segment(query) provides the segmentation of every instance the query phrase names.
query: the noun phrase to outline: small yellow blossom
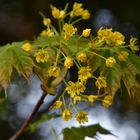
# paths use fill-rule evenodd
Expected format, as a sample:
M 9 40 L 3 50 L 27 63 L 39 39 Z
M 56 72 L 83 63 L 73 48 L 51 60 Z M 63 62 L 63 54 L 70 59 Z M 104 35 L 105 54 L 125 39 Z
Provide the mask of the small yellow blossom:
M 82 11 L 82 19 L 87 20 L 90 18 L 90 14 L 88 10 L 86 9 Z
M 82 33 L 83 38 L 84 37 L 88 37 L 90 35 L 91 31 L 91 29 L 84 29 Z
M 52 29 L 46 29 L 48 30 L 43 30 L 40 35 L 41 36 L 53 37 L 54 35 L 54 33 Z
M 108 87 L 107 86 L 106 78 L 104 77 L 100 77 L 102 76 L 98 77 L 95 83 L 95 84 L 98 88 L 99 89 L 104 88 Z
M 68 69 L 70 69 L 71 66 L 73 66 L 73 62 L 72 58 L 68 57 L 67 57 L 64 62 L 64 66 Z
M 60 73 L 60 68 L 59 68 L 55 66 L 51 66 L 50 68 L 49 66 L 48 72 L 48 76 L 50 76 L 51 78 L 51 76 L 55 77 L 59 77 L 58 76 Z
M 51 19 L 49 18 L 43 18 L 43 23 L 46 27 L 47 26 L 51 24 Z
M 105 96 L 102 102 L 103 106 L 107 108 L 111 106 L 113 101 L 113 97 L 110 95 L 106 95 L 108 96 Z
M 91 103 L 93 103 L 97 100 L 98 96 L 94 95 L 89 95 L 88 97 L 88 101 Z
M 114 57 L 108 57 L 106 60 L 106 66 L 112 68 L 110 67 L 114 67 L 113 66 L 116 62 L 116 61 Z
M 132 49 L 132 52 L 136 53 L 134 52 L 139 51 L 139 46 L 137 44 L 137 38 L 135 38 L 131 37 L 130 42 L 130 46 L 129 44 L 131 51 Z
M 106 43 L 105 42 L 108 44 L 110 44 L 110 37 L 111 37 L 113 33 L 111 28 L 109 29 L 104 29 L 101 27 L 98 31 L 97 33 L 99 41 Z
M 83 4 L 81 3 L 77 3 L 76 1 L 73 5 L 73 9 L 70 14 L 71 17 L 81 16 L 83 11 L 83 7 L 82 9 Z
M 29 51 L 32 49 L 32 45 L 30 43 L 26 43 L 22 45 L 22 48 L 23 50 L 28 52 Z
M 53 106 L 55 109 L 61 108 L 62 104 L 62 101 L 59 100 L 55 102 Z
M 45 63 L 43 62 L 48 62 L 49 54 L 48 56 L 48 51 L 44 50 L 45 49 L 40 49 L 34 54 L 34 58 L 35 57 L 37 62 L 40 63 L 40 62 Z
M 78 72 L 78 79 L 82 82 L 86 82 L 88 78 L 91 78 L 92 76 L 91 72 L 91 68 L 88 66 L 86 67 L 81 67 L 79 71 Z
M 82 53 L 84 52 L 80 53 L 79 53 L 77 57 L 77 60 L 81 62 L 86 62 L 87 61 L 87 57 L 86 53 Z
M 69 24 L 65 23 L 63 27 L 64 33 L 64 40 L 66 40 L 66 41 L 70 39 L 75 33 L 77 30 L 77 28 L 74 28 L 72 24 Z
M 118 46 L 125 44 L 125 39 L 124 35 L 123 35 L 119 32 L 115 32 L 111 35 L 113 36 L 110 36 L 110 41 L 113 45 Z
M 64 18 L 65 12 L 64 10 L 60 10 L 56 8 L 56 7 L 51 5 L 52 12 L 52 16 L 57 19 L 63 19 Z
M 118 59 L 121 61 L 126 61 L 128 58 L 129 53 L 125 51 L 121 51 L 118 55 Z
M 80 102 L 81 100 L 81 96 L 75 96 L 74 99 L 74 104 L 76 104 Z
M 86 89 L 84 84 L 80 82 L 77 82 L 75 83 L 71 81 L 69 81 L 67 86 L 66 89 L 67 93 L 70 94 L 70 95 L 72 99 L 75 95 L 79 95 L 79 94 L 84 92 L 85 90 Z
M 77 121 L 81 124 L 83 124 L 87 122 L 88 122 L 88 116 L 87 118 L 88 113 L 80 111 L 77 115 L 76 113 L 76 117 L 75 115 Z
M 66 111 L 65 109 L 62 113 L 62 117 L 65 121 L 69 121 L 72 117 L 72 112 L 71 111 L 66 109 Z

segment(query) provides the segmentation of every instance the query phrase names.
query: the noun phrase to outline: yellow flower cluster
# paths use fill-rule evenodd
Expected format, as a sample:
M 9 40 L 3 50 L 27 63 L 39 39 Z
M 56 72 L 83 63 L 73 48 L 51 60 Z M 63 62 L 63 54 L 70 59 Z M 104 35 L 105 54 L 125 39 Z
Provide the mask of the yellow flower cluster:
M 64 35 L 64 40 L 66 40 L 66 41 L 70 39 L 75 33 L 77 30 L 77 28 L 74 28 L 72 24 L 69 24 L 65 23 L 63 27 Z
M 49 66 L 48 72 L 48 76 L 50 77 L 54 76 L 52 77 L 58 77 L 58 76 L 60 73 L 60 68 L 59 68 L 55 66 L 51 66 L 50 68 Z
M 61 108 L 62 104 L 62 101 L 59 101 L 59 100 L 55 102 L 53 106 L 53 108 L 57 109 Z
M 49 18 L 43 18 L 43 23 L 45 26 L 49 26 L 51 23 L 51 19 Z
M 98 88 L 100 90 L 102 88 L 106 88 L 107 86 L 106 78 L 104 77 L 100 77 L 102 76 L 98 77 L 95 83 L 95 84 Z
M 88 116 L 87 118 L 88 113 L 80 111 L 77 115 L 76 113 L 76 119 L 80 124 L 84 124 L 84 123 L 88 122 Z
M 22 48 L 23 50 L 28 52 L 29 51 L 32 49 L 32 45 L 30 43 L 26 43 L 22 45 Z
M 90 103 L 94 103 L 98 98 L 98 96 L 94 95 L 90 95 L 88 96 L 88 100 Z
M 71 17 L 75 17 L 80 16 L 84 19 L 86 20 L 90 18 L 90 14 L 88 10 L 87 9 L 83 9 L 82 7 L 83 5 L 84 4 L 75 2 L 73 5 L 73 9 L 70 14 Z
M 64 10 L 60 10 L 56 8 L 56 7 L 51 5 L 52 12 L 52 16 L 57 19 L 63 19 L 65 15 L 65 11 Z
M 115 58 L 113 57 L 108 57 L 106 60 L 106 66 L 110 68 L 113 67 L 116 62 Z
M 84 92 L 86 88 L 85 89 L 85 85 L 81 82 L 77 82 L 75 83 L 71 81 L 69 81 L 67 86 L 66 89 L 67 93 L 70 94 L 70 95 L 72 99 L 75 95 L 79 95 L 79 94 Z
M 45 63 L 43 62 L 48 62 L 49 55 L 47 50 L 43 49 L 39 49 L 34 55 L 34 57 L 35 57 L 37 62 L 40 63 L 40 62 Z
M 128 58 L 129 53 L 125 51 L 121 51 L 118 55 L 118 59 L 121 61 L 126 61 Z
M 78 79 L 82 82 L 86 82 L 88 78 L 91 78 L 92 77 L 91 70 L 89 66 L 85 67 L 81 67 L 79 71 L 78 72 Z
M 123 45 L 125 42 L 125 37 L 119 32 L 112 32 L 112 29 L 106 29 L 100 28 L 97 33 L 99 41 L 103 42 L 109 45 L 118 46 Z
M 91 29 L 84 29 L 82 33 L 83 38 L 84 37 L 88 37 L 90 35 L 91 31 Z
M 81 100 L 81 96 L 75 96 L 74 99 L 74 104 L 76 104 L 80 102 Z
M 113 101 L 113 97 L 110 95 L 106 95 L 108 96 L 105 96 L 102 102 L 103 106 L 107 108 L 111 106 Z

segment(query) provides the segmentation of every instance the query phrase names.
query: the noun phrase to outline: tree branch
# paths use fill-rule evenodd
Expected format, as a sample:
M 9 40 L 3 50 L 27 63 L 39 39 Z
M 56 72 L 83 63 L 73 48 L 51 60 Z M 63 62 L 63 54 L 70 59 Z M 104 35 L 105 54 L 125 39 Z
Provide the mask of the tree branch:
M 44 98 L 45 98 L 47 94 L 45 93 L 42 94 L 42 95 L 35 106 L 32 112 L 23 124 L 21 128 L 8 140 L 16 140 L 24 131 L 29 125 L 33 118 L 36 114 L 38 111 L 40 107 L 43 103 L 44 102 Z

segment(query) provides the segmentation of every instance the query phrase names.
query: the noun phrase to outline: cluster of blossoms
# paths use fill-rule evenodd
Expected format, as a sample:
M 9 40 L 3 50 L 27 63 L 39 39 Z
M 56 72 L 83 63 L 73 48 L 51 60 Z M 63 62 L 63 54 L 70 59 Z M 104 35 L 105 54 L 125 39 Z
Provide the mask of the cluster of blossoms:
M 119 32 L 115 31 L 113 32 L 111 28 L 109 29 L 100 28 L 97 33 L 97 37 L 91 37 L 91 29 L 87 28 L 82 31 L 81 35 L 78 35 L 76 26 L 74 28 L 74 24 L 82 19 L 86 20 L 90 18 L 90 14 L 88 10 L 83 8 L 81 3 L 75 2 L 71 10 L 73 11 L 67 12 L 67 6 L 62 10 L 57 9 L 56 7 L 51 5 L 52 15 L 59 23 L 59 32 L 55 29 L 52 23 L 50 18 L 43 17 L 43 23 L 46 29 L 41 32 L 39 36 L 46 39 L 51 38 L 57 41 L 56 45 L 52 45 L 40 46 L 32 45 L 29 43 L 25 43 L 22 47 L 23 50 L 30 53 L 34 58 L 36 62 L 39 66 L 43 63 L 46 69 L 45 70 L 46 77 L 43 79 L 54 80 L 58 80 L 63 73 L 62 68 L 64 68 L 68 71 L 74 66 L 78 68 L 77 74 L 78 76 L 75 82 L 73 81 L 66 81 L 64 76 L 63 80 L 66 87 L 63 93 L 55 103 L 54 102 L 53 108 L 57 109 L 61 109 L 62 113 L 62 117 L 66 122 L 72 118 L 74 110 L 76 110 L 76 114 L 75 117 L 77 121 L 81 124 L 88 122 L 88 113 L 81 110 L 80 111 L 75 108 L 80 102 L 88 102 L 91 106 L 96 102 L 94 101 L 102 102 L 102 105 L 107 108 L 111 106 L 113 102 L 113 96 L 111 92 L 105 92 L 109 85 L 107 79 L 104 74 L 100 73 L 98 77 L 95 76 L 93 68 L 91 64 L 91 59 L 95 56 L 101 59 L 105 69 L 113 69 L 117 63 L 121 61 L 126 62 L 129 56 L 129 52 L 125 50 L 122 50 L 106 57 L 100 53 L 100 50 L 106 50 L 115 49 L 124 46 L 125 49 L 125 37 Z M 93 84 L 97 92 L 93 94 L 86 94 L 87 83 L 89 79 L 93 79 L 94 83 Z M 78 43 L 86 40 L 86 44 L 84 48 L 77 46 L 81 49 L 73 48 L 78 51 L 73 51 L 69 45 L 73 38 L 77 38 L 74 43 L 76 48 Z M 139 50 L 137 43 L 137 39 L 132 37 L 130 40 L 130 44 L 126 46 L 134 52 Z M 64 95 L 69 95 L 69 103 L 66 103 L 65 99 L 68 97 Z M 69 20 L 67 21 L 68 17 L 69 15 Z

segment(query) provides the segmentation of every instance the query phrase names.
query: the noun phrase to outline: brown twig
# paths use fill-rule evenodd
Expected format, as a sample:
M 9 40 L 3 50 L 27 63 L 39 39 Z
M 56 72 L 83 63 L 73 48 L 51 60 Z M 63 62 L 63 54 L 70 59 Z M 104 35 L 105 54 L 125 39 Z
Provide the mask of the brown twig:
M 47 94 L 45 93 L 42 94 L 42 95 L 35 106 L 32 112 L 23 124 L 21 128 L 10 138 L 8 139 L 11 140 L 16 140 L 24 131 L 29 125 L 33 118 L 36 114 L 38 111 L 40 107 L 43 103 L 44 99 L 45 98 Z

